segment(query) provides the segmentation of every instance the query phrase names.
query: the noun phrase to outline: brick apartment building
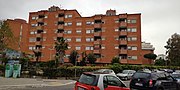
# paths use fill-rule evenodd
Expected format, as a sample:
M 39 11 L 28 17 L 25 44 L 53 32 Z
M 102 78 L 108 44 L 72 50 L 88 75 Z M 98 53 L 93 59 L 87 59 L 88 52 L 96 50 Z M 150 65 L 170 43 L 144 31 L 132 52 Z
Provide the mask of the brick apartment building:
M 141 14 L 128 14 L 126 13 L 117 15 L 115 10 L 107 10 L 105 14 L 100 14 L 89 17 L 83 17 L 79 14 L 77 10 L 70 10 L 62 9 L 56 6 L 52 6 L 47 10 L 43 10 L 36 12 L 29 12 L 29 19 L 28 28 L 22 31 L 23 35 L 22 41 L 19 45 L 23 47 L 20 50 L 33 55 L 33 50 L 39 50 L 42 54 L 40 61 L 46 61 L 54 59 L 55 54 L 54 43 L 58 38 L 64 37 L 67 41 L 69 45 L 66 53 L 65 62 L 68 62 L 68 58 L 67 58 L 72 50 L 77 50 L 80 56 L 79 61 L 81 60 L 81 53 L 85 51 L 87 54 L 92 52 L 96 55 L 97 59 L 97 63 L 110 63 L 113 57 L 117 56 L 120 57 L 120 62 L 126 64 L 126 63 L 133 64 L 148 64 L 147 60 L 143 58 L 144 54 L 149 53 L 147 50 L 145 52 L 142 48 L 141 39 Z M 24 21 L 23 26 L 28 27 Z M 21 32 L 21 26 L 20 28 L 18 32 Z M 148 50 L 153 53 L 154 50 Z M 17 24 L 20 25 L 22 24 Z M 11 27 L 14 28 L 16 27 Z

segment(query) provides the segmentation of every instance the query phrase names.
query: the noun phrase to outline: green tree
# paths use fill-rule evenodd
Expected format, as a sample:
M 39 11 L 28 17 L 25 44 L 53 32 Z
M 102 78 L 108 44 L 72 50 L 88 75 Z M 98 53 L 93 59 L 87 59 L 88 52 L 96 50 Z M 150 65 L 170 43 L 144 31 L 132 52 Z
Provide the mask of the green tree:
M 144 57 L 145 58 L 147 58 L 148 59 L 150 64 L 152 64 L 152 60 L 155 60 L 157 56 L 158 55 L 151 53 L 147 53 L 149 54 L 145 54 Z
M 78 53 L 76 50 L 72 50 L 69 57 L 67 58 L 69 58 L 69 62 L 73 64 L 74 65 L 77 63 Z
M 82 66 L 86 66 L 87 56 L 86 52 L 83 52 L 81 56 L 82 56 L 82 60 L 80 62 L 81 67 Z
M 120 63 L 119 58 L 120 57 L 113 57 L 111 63 L 112 64 L 116 63 Z
M 12 32 L 7 22 L 8 21 L 4 21 L 0 20 L 0 52 L 4 51 L 8 46 L 8 45 L 12 44 L 13 41 L 15 44 L 15 40 L 16 41 Z
M 160 59 L 155 60 L 155 64 L 153 65 L 164 66 L 166 65 L 166 61 L 165 60 L 160 58 Z
M 41 56 L 41 52 L 38 50 L 33 50 L 34 55 L 36 59 L 36 68 L 37 68 L 39 60 L 39 59 Z
M 95 64 L 96 60 L 97 60 L 94 54 L 93 53 L 89 53 L 87 56 L 87 61 L 91 64 Z
M 170 65 L 180 66 L 180 34 L 175 33 L 175 34 L 172 35 L 171 38 L 168 39 L 167 44 L 165 47 L 166 49 L 167 58 L 170 62 Z
M 61 63 L 59 64 L 63 64 L 64 62 L 65 50 L 69 49 L 68 48 L 68 44 L 62 36 L 60 39 L 59 37 L 55 43 L 56 54 L 56 58 L 58 61 L 59 62 Z

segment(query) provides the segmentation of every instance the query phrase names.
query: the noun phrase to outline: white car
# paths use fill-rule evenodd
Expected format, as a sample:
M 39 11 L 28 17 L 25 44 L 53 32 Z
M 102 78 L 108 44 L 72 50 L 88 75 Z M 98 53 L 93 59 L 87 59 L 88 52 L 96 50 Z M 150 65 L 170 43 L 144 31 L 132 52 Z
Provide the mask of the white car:
M 136 71 L 134 70 L 123 70 L 122 73 L 118 73 L 117 75 L 120 79 L 129 80 Z
M 106 73 L 115 75 L 115 72 L 113 70 L 109 69 L 100 69 L 93 72 L 98 73 Z

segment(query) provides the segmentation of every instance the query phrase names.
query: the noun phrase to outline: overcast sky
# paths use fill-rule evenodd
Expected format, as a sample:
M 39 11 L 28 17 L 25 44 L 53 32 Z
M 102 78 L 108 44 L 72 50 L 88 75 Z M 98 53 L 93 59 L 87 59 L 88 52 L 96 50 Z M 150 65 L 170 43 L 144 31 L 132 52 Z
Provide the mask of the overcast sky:
M 115 9 L 117 13 L 117 14 L 124 13 L 130 13 L 128 14 L 135 13 L 141 13 L 141 19 L 142 29 L 141 27 L 142 35 L 142 41 L 150 42 L 155 48 L 155 54 L 165 54 L 165 50 L 167 50 L 163 47 L 166 45 L 166 41 L 170 38 L 172 34 L 176 33 L 180 34 L 180 0 L 0 0 L 0 19 L 10 19 L 21 18 L 27 20 L 28 20 L 29 12 L 35 12 L 41 10 L 47 10 L 50 6 L 54 5 L 56 6 L 60 6 L 64 9 L 77 9 L 77 10 L 83 17 L 86 16 L 91 16 L 95 14 L 105 14 L 107 9 Z

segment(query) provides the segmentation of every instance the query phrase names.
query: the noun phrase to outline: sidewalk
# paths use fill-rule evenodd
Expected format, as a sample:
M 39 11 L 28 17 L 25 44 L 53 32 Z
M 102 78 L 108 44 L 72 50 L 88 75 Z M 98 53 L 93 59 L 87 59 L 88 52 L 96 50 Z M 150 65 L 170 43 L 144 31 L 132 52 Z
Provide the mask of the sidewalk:
M 66 80 L 52 79 L 48 79 L 32 78 L 8 78 L 0 77 L 0 90 L 5 90 L 9 88 L 19 88 L 34 87 L 39 87 L 54 86 L 59 86 L 71 84 L 73 84 L 76 82 L 73 80 Z

